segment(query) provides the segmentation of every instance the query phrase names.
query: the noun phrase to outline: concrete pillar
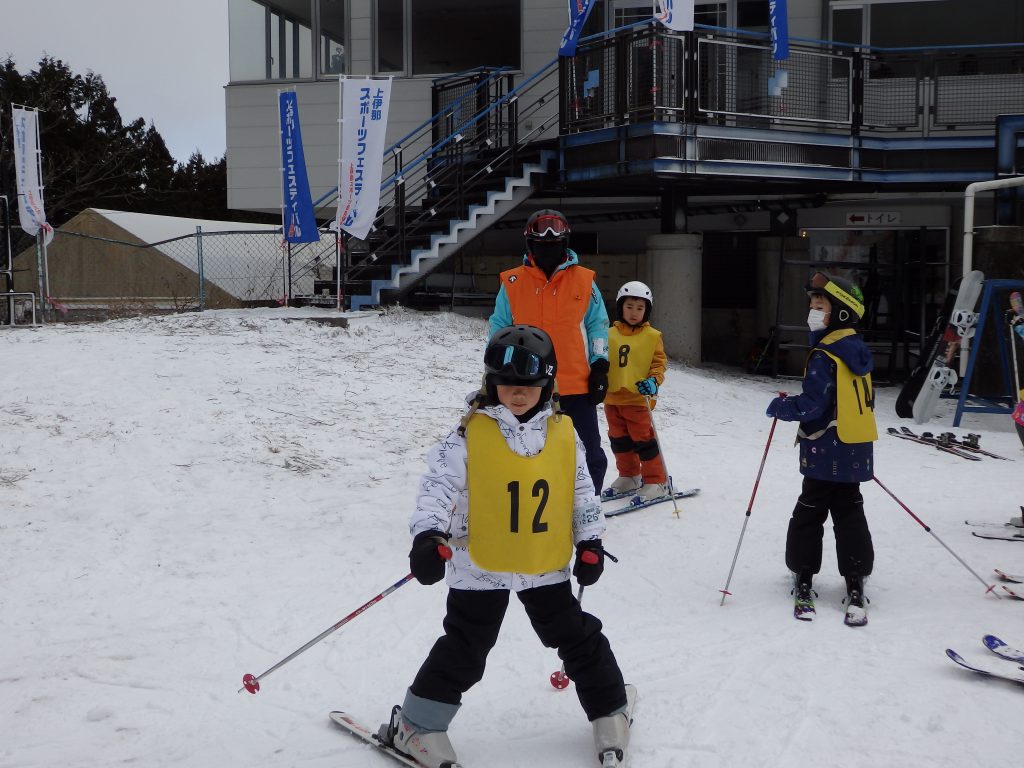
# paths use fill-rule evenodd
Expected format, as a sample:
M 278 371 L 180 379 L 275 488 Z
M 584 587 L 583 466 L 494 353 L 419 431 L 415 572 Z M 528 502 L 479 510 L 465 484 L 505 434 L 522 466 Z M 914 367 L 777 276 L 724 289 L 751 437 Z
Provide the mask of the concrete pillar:
M 702 260 L 702 239 L 700 235 L 678 234 L 648 236 L 645 243 L 650 286 L 655 296 L 651 322 L 663 335 L 666 352 L 670 357 L 698 366 L 701 361 Z

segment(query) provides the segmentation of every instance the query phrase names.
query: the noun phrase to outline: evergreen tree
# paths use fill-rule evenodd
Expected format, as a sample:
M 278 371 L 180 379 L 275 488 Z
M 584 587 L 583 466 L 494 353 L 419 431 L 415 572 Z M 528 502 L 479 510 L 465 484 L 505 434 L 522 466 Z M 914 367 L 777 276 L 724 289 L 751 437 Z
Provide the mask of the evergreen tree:
M 103 208 L 199 218 L 259 221 L 267 217 L 229 212 L 226 207 L 226 158 L 208 162 L 198 151 L 185 163 L 176 165 L 156 127 L 141 118 L 125 123 L 100 74 L 76 75 L 62 60 L 44 55 L 37 68 L 26 75 L 19 73 L 12 59 L 0 60 L 0 185 L 17 210 L 10 106 L 15 103 L 40 109 L 40 135 L 45 205 L 49 222 L 56 228 L 86 208 Z

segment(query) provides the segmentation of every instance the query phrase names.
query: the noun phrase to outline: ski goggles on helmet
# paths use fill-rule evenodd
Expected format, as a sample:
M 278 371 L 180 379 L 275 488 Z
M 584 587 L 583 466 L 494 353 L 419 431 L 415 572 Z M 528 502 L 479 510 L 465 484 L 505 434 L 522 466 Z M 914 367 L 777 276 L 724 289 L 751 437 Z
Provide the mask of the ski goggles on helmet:
M 531 382 L 548 377 L 550 373 L 548 367 L 540 356 L 522 347 L 510 345 L 499 345 L 489 346 L 485 352 L 484 362 L 488 372 L 500 377 L 525 382 Z
M 570 229 L 568 223 L 563 217 L 551 214 L 539 216 L 528 223 L 524 232 L 527 237 L 544 238 L 562 238 L 567 237 L 570 233 Z
M 818 294 L 830 295 L 854 311 L 858 318 L 862 318 L 865 311 L 862 292 L 854 285 L 850 283 L 848 289 L 844 289 L 828 274 L 821 272 L 815 272 L 805 288 L 808 295 Z

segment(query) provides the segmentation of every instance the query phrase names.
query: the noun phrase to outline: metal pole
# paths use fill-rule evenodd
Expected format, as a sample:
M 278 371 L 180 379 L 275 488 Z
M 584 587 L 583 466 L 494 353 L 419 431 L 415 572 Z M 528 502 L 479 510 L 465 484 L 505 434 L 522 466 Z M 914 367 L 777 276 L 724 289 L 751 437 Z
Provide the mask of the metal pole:
M 401 579 L 368 601 L 351 613 L 256 677 L 250 674 L 243 675 L 243 687 L 236 692 L 247 691 L 254 694 L 260 689 L 259 681 L 264 678 L 337 630 L 353 619 L 414 578 L 411 572 Z
M 777 415 L 773 420 L 753 489 L 748 505 L 738 541 L 725 586 L 721 591 L 722 595 L 720 606 L 724 605 L 725 599 L 730 594 L 729 589 L 741 546 L 750 517 L 754 501 L 772 440 L 775 428 L 778 422 Z M 780 396 L 785 396 L 785 392 L 780 392 Z
M 665 462 L 664 449 L 657 432 L 653 415 L 653 409 L 651 403 L 651 397 L 648 395 L 644 395 L 645 402 L 649 413 L 654 439 L 658 446 L 659 452 L 662 458 L 662 462 L 666 472 L 668 489 L 671 496 L 674 509 L 674 517 L 679 518 L 680 512 L 674 490 L 672 477 L 668 472 L 667 463 Z
M 336 310 L 343 311 L 342 289 L 341 284 L 343 271 L 342 254 L 342 233 L 340 229 L 335 232 L 336 248 L 336 262 L 335 266 L 336 288 L 335 294 L 336 300 Z
M 40 317 L 45 320 L 45 304 L 44 265 L 42 240 L 43 238 L 43 231 L 41 228 L 36 234 L 36 253 L 38 304 Z
M 990 585 L 979 575 L 961 558 L 949 547 L 919 518 L 876 477 L 872 477 L 874 481 L 905 511 L 927 532 L 935 538 L 940 544 L 944 548 L 979 581 L 986 586 L 986 593 L 991 592 L 997 599 L 1001 599 L 999 595 L 995 590 L 995 585 Z
M 199 284 L 198 289 L 199 311 L 205 311 L 205 283 L 204 268 L 203 245 L 202 231 L 201 226 L 196 226 L 197 269 Z

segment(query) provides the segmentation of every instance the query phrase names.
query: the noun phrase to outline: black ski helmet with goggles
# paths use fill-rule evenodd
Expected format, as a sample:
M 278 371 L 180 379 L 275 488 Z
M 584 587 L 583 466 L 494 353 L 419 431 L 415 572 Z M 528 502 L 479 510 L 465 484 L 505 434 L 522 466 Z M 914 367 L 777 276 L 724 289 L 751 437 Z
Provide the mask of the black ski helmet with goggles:
M 553 209 L 541 209 L 532 214 L 527 221 L 524 232 L 527 243 L 527 250 L 535 265 L 550 276 L 556 267 L 564 262 L 568 254 L 568 244 L 571 231 L 567 220 L 563 214 Z
M 833 330 L 844 328 L 856 328 L 865 313 L 864 297 L 860 289 L 851 281 L 821 272 L 814 272 L 805 288 L 808 296 L 821 295 L 829 301 L 832 308 L 827 328 Z
M 497 402 L 496 385 L 521 385 L 542 387 L 541 404 L 551 398 L 557 367 L 553 343 L 546 332 L 536 327 L 525 325 L 516 325 L 500 329 L 489 341 L 484 354 L 485 382 L 488 398 L 493 403 Z

